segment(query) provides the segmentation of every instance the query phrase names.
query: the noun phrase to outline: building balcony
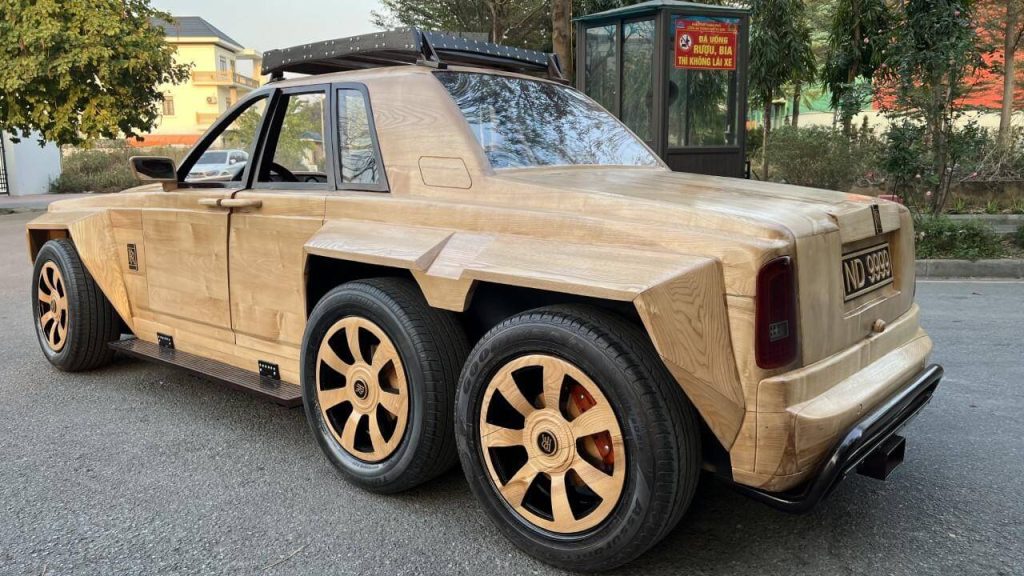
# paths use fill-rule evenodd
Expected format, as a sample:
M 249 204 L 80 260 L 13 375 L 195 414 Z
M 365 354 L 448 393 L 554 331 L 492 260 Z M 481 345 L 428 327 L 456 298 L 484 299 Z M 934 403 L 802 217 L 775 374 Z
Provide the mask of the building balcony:
M 254 89 L 259 87 L 259 81 L 228 70 L 221 71 L 193 71 L 191 75 L 192 84 L 198 86 L 226 86 L 239 88 Z
M 196 112 L 196 125 L 204 129 L 204 130 L 215 122 L 221 115 L 217 113 L 206 113 Z

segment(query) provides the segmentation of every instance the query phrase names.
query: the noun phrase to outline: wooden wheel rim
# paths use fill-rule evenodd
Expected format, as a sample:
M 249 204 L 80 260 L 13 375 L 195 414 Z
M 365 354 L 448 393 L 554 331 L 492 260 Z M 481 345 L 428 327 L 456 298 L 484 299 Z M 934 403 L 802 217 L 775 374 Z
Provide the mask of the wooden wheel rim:
M 409 393 L 404 368 L 396 348 L 381 328 L 363 317 L 346 317 L 333 324 L 322 340 L 318 353 L 316 376 L 318 405 L 325 424 L 341 447 L 352 456 L 367 462 L 379 462 L 391 456 L 400 444 L 407 425 L 409 409 Z M 325 389 L 325 366 L 342 377 L 343 386 Z M 337 409 L 349 412 L 342 422 L 334 413 Z M 392 426 L 389 436 L 381 425 L 382 419 Z M 332 339 L 341 332 L 344 338 L 332 345 Z M 360 438 L 368 438 L 370 442 L 359 442 Z M 362 338 L 371 335 L 369 344 Z M 351 362 L 342 359 L 351 358 Z
M 481 450 L 493 485 L 499 496 L 518 514 L 529 523 L 549 531 L 564 534 L 578 533 L 597 526 L 611 514 L 622 495 L 626 473 L 626 453 L 620 426 L 611 404 L 593 381 L 574 365 L 557 357 L 537 354 L 516 359 L 501 368 L 488 384 L 482 403 L 479 423 Z M 504 481 L 498 472 L 492 448 L 525 447 L 528 461 Z M 522 430 L 488 423 L 489 407 L 499 394 L 517 412 L 525 418 Z M 538 475 L 544 474 L 550 481 L 549 495 L 551 518 L 524 505 L 527 494 Z M 522 368 L 541 367 L 543 392 L 532 402 L 523 395 L 512 376 Z M 614 459 L 611 473 L 592 462 L 594 455 L 587 452 L 585 441 L 605 433 L 604 441 L 609 441 Z M 596 403 L 573 417 L 565 417 L 573 400 L 562 391 L 569 383 L 579 384 Z M 581 485 L 600 497 L 600 503 L 577 516 L 572 507 L 568 481 L 575 489 Z
M 37 285 L 37 297 L 38 321 L 44 337 L 50 349 L 54 352 L 60 352 L 66 344 L 69 320 L 69 313 L 67 289 L 59 267 L 52 261 L 48 261 L 41 268 Z

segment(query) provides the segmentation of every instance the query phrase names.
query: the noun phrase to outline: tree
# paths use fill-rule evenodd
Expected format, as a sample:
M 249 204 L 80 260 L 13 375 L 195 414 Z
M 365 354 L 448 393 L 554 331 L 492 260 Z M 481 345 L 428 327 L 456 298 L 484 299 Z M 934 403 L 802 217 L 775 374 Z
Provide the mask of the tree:
M 565 73 L 567 76 L 572 68 L 572 0 L 551 0 L 552 30 L 552 38 L 553 52 L 558 55 Z
M 135 137 L 150 130 L 159 116 L 157 106 L 163 97 L 157 85 L 185 81 L 190 66 L 173 64 L 174 49 L 164 41 L 164 31 L 150 23 L 153 18 L 170 19 L 169 15 L 151 9 L 148 0 L 97 0 L 90 2 L 68 2 L 60 0 L 4 0 L 5 6 L 0 18 L 0 127 L 25 138 L 34 132 L 40 133 L 41 140 L 73 145 L 99 138 Z
M 851 132 L 852 118 L 863 105 L 865 96 L 870 96 L 870 90 L 864 90 L 856 85 L 858 78 L 868 80 L 868 87 L 877 67 L 881 62 L 882 54 L 890 29 L 890 15 L 885 0 L 836 0 L 828 30 L 828 47 L 821 77 L 831 94 L 831 106 L 842 118 L 844 131 L 848 136 Z
M 769 163 L 768 137 L 771 129 L 771 117 L 772 101 L 783 86 L 790 82 L 806 79 L 813 75 L 815 68 L 815 60 L 811 47 L 811 34 L 802 0 L 753 0 L 749 3 L 751 13 L 750 57 L 749 84 L 753 101 L 764 108 L 764 141 L 761 149 L 763 178 L 767 180 Z
M 898 14 L 883 65 L 878 70 L 883 89 L 882 110 L 892 123 L 907 134 L 919 130 L 921 143 L 919 147 L 927 162 L 928 171 L 914 175 L 930 188 L 931 195 L 924 202 L 925 208 L 935 214 L 940 213 L 948 196 L 958 158 L 971 147 L 977 126 L 957 127 L 965 112 L 964 100 L 974 86 L 969 82 L 984 65 L 970 0 L 905 0 L 903 10 Z
M 544 48 L 550 46 L 550 0 L 381 0 L 382 10 L 373 12 L 373 25 L 382 28 L 392 28 L 398 26 L 410 26 L 433 30 L 486 33 L 490 41 L 525 48 Z
M 1016 70 L 1016 51 L 1020 46 L 1024 29 L 1024 3 L 1019 0 L 1006 0 L 1005 24 L 1003 30 L 1003 91 L 999 129 L 999 142 L 1002 147 L 1006 148 L 1010 144 L 1011 125 L 1015 92 Z

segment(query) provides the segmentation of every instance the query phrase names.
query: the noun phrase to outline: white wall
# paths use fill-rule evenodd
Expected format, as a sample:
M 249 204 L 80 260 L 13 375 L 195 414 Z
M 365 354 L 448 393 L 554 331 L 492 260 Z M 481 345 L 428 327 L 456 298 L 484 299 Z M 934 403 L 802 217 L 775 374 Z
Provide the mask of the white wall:
M 14 143 L 4 134 L 0 134 L 3 139 L 4 157 L 9 192 L 11 196 L 19 196 L 48 193 L 50 182 L 61 174 L 61 152 L 55 144 L 47 143 L 41 148 L 35 135 L 23 139 L 18 143 Z

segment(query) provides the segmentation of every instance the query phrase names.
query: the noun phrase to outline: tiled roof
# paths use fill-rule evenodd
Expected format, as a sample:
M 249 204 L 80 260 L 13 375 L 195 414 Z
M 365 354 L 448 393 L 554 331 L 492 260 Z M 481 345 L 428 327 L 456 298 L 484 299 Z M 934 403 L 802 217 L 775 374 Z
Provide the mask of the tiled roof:
M 159 19 L 153 19 L 153 24 L 162 27 L 169 38 L 180 38 L 215 37 L 239 47 L 242 45 L 202 18 L 194 16 L 175 16 L 172 23 Z

